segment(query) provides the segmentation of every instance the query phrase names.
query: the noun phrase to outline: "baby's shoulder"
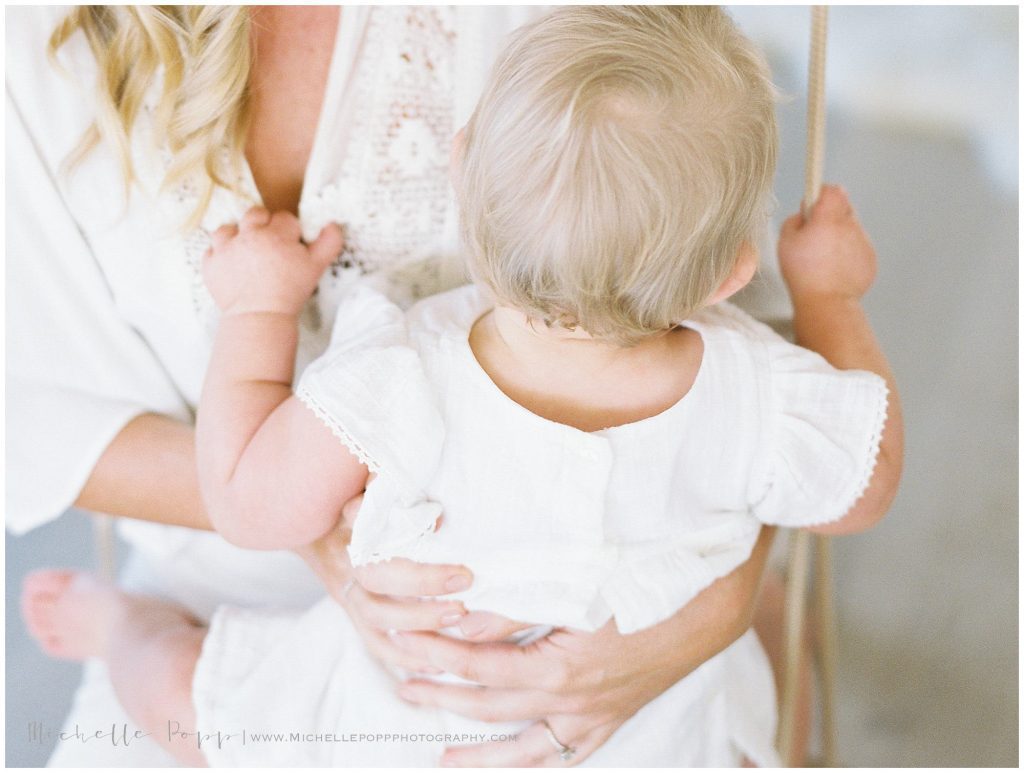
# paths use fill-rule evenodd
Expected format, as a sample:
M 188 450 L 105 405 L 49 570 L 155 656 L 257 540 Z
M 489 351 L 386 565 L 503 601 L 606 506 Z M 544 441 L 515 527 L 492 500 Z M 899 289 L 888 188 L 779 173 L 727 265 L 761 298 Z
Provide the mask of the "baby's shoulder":
M 732 304 L 720 303 L 714 306 L 703 309 L 683 323 L 699 332 L 704 342 L 707 359 L 714 362 L 717 368 L 723 371 L 723 376 L 742 381 L 747 378 L 770 378 L 773 361 L 783 354 L 800 348 L 784 339 L 770 327 Z
M 731 303 L 723 302 L 702 309 L 684 324 L 690 324 L 707 337 L 711 336 L 738 342 L 744 341 L 759 345 L 784 339 L 770 327 Z
M 473 325 L 493 304 L 479 287 L 471 283 L 445 292 L 425 298 L 411 307 L 406 315 L 410 336 L 418 340 L 459 338 L 466 336 Z

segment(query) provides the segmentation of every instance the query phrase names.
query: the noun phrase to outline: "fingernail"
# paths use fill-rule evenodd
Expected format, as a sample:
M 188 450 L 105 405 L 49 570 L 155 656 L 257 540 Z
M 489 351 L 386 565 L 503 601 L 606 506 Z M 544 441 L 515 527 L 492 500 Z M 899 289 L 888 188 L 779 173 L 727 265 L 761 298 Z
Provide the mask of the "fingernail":
M 445 584 L 446 591 L 451 592 L 461 591 L 467 589 L 471 583 L 470 577 L 465 574 L 457 574 L 448 578 Z
M 464 636 L 470 638 L 478 636 L 482 634 L 486 628 L 486 623 L 481 621 L 470 618 L 460 626 L 460 630 Z
M 455 625 L 465 616 L 461 613 L 449 613 L 442 616 L 440 619 L 441 624 L 446 627 Z

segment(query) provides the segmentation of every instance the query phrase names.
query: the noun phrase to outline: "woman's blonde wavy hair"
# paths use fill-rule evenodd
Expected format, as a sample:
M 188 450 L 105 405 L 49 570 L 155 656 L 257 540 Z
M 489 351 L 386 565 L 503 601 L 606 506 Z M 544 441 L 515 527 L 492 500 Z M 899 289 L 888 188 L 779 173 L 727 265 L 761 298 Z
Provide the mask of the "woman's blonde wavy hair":
M 97 64 L 97 111 L 95 121 L 66 160 L 66 170 L 71 171 L 102 141 L 108 143 L 120 163 L 127 192 L 136 179 L 129 140 L 146 93 L 158 75 L 162 74 L 162 89 L 154 116 L 155 142 L 172 150 L 172 162 L 163 181 L 163 188 L 194 175 L 199 182 L 199 202 L 186 227 L 199 222 L 217 185 L 234 189 L 242 158 L 250 114 L 249 77 L 254 55 L 250 37 L 251 14 L 246 6 L 79 6 L 70 11 L 50 36 L 49 52 L 54 61 L 59 50 L 77 31 L 83 33 Z

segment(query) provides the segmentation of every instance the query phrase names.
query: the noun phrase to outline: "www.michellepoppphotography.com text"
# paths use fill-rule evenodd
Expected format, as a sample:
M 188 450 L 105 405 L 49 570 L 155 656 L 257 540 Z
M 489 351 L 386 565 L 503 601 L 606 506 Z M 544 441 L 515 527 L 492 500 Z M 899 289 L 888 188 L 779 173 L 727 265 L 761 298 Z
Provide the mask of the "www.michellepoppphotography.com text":
M 179 739 L 193 739 L 198 748 L 223 747 L 228 744 L 250 745 L 286 743 L 352 743 L 403 744 L 422 743 L 452 745 L 473 744 L 491 742 L 514 742 L 518 740 L 514 734 L 452 734 L 407 732 L 395 733 L 384 732 L 366 733 L 289 731 L 279 732 L 242 729 L 231 732 L 216 730 L 186 731 L 177 721 L 168 721 L 165 732 L 168 740 Z M 85 729 L 76 724 L 73 730 L 57 730 L 45 727 L 42 722 L 29 722 L 28 727 L 28 740 L 32 743 L 44 744 L 50 741 L 88 743 L 108 743 L 116 747 L 129 747 L 136 741 L 155 735 L 124 723 L 102 728 Z

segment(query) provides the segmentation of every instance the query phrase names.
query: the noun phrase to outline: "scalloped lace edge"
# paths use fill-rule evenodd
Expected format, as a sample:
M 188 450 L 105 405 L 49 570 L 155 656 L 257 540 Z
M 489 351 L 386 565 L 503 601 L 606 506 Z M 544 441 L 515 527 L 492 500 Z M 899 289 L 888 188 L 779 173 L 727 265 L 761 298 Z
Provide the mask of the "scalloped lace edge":
M 421 534 L 410 538 L 398 544 L 389 545 L 384 548 L 357 548 L 351 545 L 347 548 L 353 567 L 365 566 L 388 561 L 396 557 L 408 558 L 415 553 L 414 549 L 417 541 L 430 532 L 425 531 Z
M 437 515 L 425 520 L 409 531 L 395 530 L 388 534 L 382 544 L 363 545 L 354 539 L 348 546 L 348 550 L 353 566 L 360 566 L 378 563 L 399 557 L 416 560 L 418 553 L 417 549 L 424 537 L 435 532 L 437 518 L 440 514 L 440 506 L 437 506 Z
M 340 440 L 359 461 L 367 466 L 371 473 L 379 473 L 380 465 L 369 453 L 327 410 L 307 388 L 301 387 L 295 391 L 296 397 L 314 413 L 320 421 L 328 427 L 334 436 Z
M 882 386 L 881 401 L 874 418 L 872 433 L 868 437 L 867 447 L 869 462 L 858 481 L 851 488 L 851 492 L 840 500 L 846 503 L 828 523 L 834 522 L 843 518 L 849 513 L 864 494 L 869 486 L 878 462 L 881 441 L 889 418 L 888 412 L 890 389 L 882 377 L 878 376 Z

